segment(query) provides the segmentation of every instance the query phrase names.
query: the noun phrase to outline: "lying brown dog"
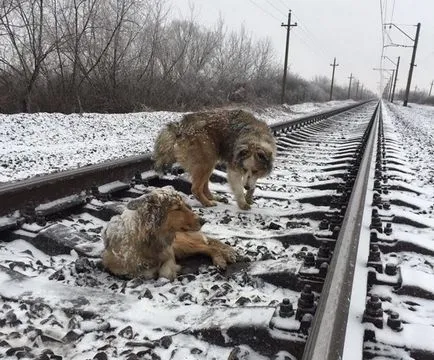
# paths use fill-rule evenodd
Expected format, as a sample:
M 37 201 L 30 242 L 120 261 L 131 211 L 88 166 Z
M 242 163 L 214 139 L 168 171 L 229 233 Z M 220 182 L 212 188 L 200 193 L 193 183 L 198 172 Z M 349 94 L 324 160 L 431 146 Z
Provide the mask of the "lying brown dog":
M 146 279 L 164 277 L 173 280 L 180 268 L 174 260 L 197 254 L 203 254 L 210 257 L 215 265 L 225 269 L 228 263 L 236 262 L 236 253 L 233 248 L 217 240 L 207 238 L 204 234 L 199 231 L 203 223 L 202 219 L 194 213 L 173 188 L 165 187 L 151 192 L 129 202 L 125 211 L 120 215 L 113 217 L 102 232 L 105 248 L 102 258 L 103 264 L 111 273 L 128 277 L 142 277 Z

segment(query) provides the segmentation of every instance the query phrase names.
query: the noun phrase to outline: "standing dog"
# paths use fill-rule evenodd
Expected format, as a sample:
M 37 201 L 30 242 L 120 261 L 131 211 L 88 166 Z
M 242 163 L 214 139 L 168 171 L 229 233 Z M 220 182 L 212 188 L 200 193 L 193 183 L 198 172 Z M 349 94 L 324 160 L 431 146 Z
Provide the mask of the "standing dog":
M 202 219 L 194 213 L 173 188 L 165 187 L 151 192 L 129 202 L 126 209 L 123 213 L 112 218 L 102 232 L 105 248 L 102 257 L 103 266 L 113 274 L 129 277 L 141 277 L 148 279 L 159 277 L 164 277 L 173 280 L 180 268 L 176 263 L 175 258 L 181 258 L 197 254 L 205 254 L 212 258 L 214 264 L 222 268 L 226 267 L 227 263 L 235 262 L 236 253 L 233 248 L 216 240 L 207 238 L 199 231 L 203 223 Z
M 154 147 L 155 167 L 157 171 L 161 172 L 165 166 L 178 162 L 184 169 L 190 173 L 192 180 L 192 192 L 199 201 L 205 206 L 215 206 L 215 201 L 209 189 L 208 182 L 213 170 L 218 162 L 224 162 L 227 166 L 228 181 L 235 196 L 239 208 L 248 210 L 253 202 L 253 194 L 258 178 L 266 176 L 271 172 L 276 152 L 275 139 L 266 123 L 258 120 L 250 113 L 240 110 L 224 110 L 222 111 L 194 113 L 185 115 L 179 123 L 171 123 L 164 128 L 158 136 Z M 245 195 L 243 187 L 247 190 Z

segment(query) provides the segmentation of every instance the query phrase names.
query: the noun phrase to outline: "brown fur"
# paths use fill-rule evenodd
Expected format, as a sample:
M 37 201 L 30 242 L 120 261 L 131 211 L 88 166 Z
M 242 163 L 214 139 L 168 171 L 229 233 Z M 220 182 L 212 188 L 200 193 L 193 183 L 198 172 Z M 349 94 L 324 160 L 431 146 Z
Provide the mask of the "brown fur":
M 128 277 L 143 277 L 148 279 L 162 276 L 173 280 L 180 267 L 176 263 L 175 258 L 182 258 L 197 254 L 203 254 L 211 257 L 215 265 L 225 268 L 227 263 L 235 261 L 236 253 L 231 247 L 216 240 L 208 239 L 199 231 L 203 222 L 182 199 L 178 193 L 169 187 L 155 190 L 128 203 L 127 208 L 122 214 L 112 218 L 102 233 L 105 249 L 102 258 L 103 264 L 111 273 Z
M 192 177 L 192 192 L 199 201 L 205 206 L 211 206 L 215 205 L 214 199 L 209 189 L 209 178 L 218 161 L 227 164 L 228 176 L 228 181 L 236 198 L 238 206 L 242 209 L 249 209 L 253 201 L 253 194 L 258 178 L 266 176 L 271 172 L 276 151 L 275 140 L 268 126 L 263 122 L 258 120 L 251 114 L 241 110 L 225 110 L 221 111 L 196 113 L 185 115 L 181 122 L 170 124 L 162 130 L 157 138 L 154 149 L 155 167 L 157 171 L 163 171 L 165 167 L 177 161 Z M 243 187 L 247 190 L 245 194 Z

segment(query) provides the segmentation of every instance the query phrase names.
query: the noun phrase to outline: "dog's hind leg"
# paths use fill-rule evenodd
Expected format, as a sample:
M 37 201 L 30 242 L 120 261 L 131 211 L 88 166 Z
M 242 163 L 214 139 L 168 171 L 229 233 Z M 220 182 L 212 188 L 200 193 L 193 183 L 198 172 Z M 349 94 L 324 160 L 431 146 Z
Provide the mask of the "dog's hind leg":
M 214 239 L 208 238 L 204 239 L 204 235 L 200 232 L 177 232 L 173 245 L 172 244 L 176 259 L 180 259 L 199 254 L 205 255 L 210 257 L 214 265 L 224 269 L 226 268 L 228 263 L 235 263 L 237 258 L 237 253 L 232 247 Z
M 214 165 L 210 167 L 205 167 L 201 164 L 193 167 L 190 172 L 192 179 L 192 187 L 191 189 L 194 196 L 206 207 L 214 206 L 217 204 L 213 200 L 212 194 L 209 190 L 208 186 L 209 178 L 211 175 Z

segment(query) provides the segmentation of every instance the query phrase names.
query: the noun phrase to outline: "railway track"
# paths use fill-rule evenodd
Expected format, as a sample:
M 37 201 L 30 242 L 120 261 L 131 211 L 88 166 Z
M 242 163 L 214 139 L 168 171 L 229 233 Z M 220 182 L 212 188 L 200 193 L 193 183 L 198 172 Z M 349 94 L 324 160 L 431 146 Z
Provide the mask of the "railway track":
M 54 359 L 434 359 L 434 261 L 432 199 L 423 189 L 412 186 L 408 165 L 393 134 L 393 124 L 382 114 L 387 110 L 381 103 L 370 102 L 272 126 L 279 146 L 274 172 L 258 183 L 254 205 L 250 211 L 239 211 L 227 186 L 224 169 L 214 171 L 211 190 L 218 192 L 229 200 L 213 208 L 203 208 L 191 197 L 188 177 L 175 167 L 173 173 L 160 178 L 153 172 L 149 155 L 141 156 L 0 186 L 0 295 L 3 303 L 0 307 L 0 357 Z M 221 273 L 203 259 L 192 259 L 184 263 L 181 273 L 174 282 L 118 279 L 108 274 L 101 268 L 99 260 L 102 244 L 99 234 L 105 224 L 127 201 L 144 193 L 148 188 L 170 185 L 190 196 L 190 203 L 207 221 L 202 230 L 234 246 L 244 259 Z

